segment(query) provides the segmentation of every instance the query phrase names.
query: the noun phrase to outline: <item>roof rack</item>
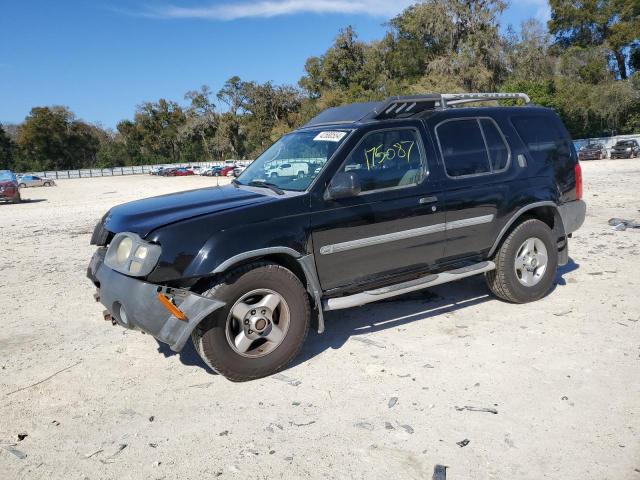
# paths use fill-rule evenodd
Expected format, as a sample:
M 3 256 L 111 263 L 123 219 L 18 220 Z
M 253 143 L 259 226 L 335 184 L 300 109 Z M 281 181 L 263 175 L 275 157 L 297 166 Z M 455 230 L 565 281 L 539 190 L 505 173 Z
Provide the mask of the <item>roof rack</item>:
M 395 96 L 381 102 L 357 103 L 327 109 L 309 121 L 304 127 L 343 123 L 351 123 L 371 119 L 377 120 L 415 117 L 427 111 L 442 110 L 467 103 L 501 100 L 523 100 L 525 104 L 530 104 L 530 99 L 525 93 L 443 93 L 441 94 L 429 94 L 410 96 Z
M 518 100 L 523 100 L 526 104 L 530 104 L 530 98 L 524 93 L 443 93 L 441 94 L 431 94 L 415 96 L 399 97 L 392 97 L 386 100 L 382 105 L 371 112 L 370 117 L 377 119 L 402 118 L 411 117 L 428 110 L 445 109 L 466 103 L 490 101 L 511 99 Z

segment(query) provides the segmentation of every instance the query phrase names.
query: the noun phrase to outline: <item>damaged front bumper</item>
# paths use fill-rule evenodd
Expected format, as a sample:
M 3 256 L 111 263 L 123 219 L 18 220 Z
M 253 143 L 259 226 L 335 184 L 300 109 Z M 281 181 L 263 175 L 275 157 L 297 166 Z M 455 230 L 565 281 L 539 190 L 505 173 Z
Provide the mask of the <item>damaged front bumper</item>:
M 211 298 L 203 297 L 187 290 L 171 288 L 153 284 L 115 272 L 104 264 L 104 256 L 106 249 L 101 248 L 94 254 L 86 275 L 99 287 L 96 299 L 105 306 L 114 322 L 126 328 L 141 330 L 151 335 L 161 342 L 168 344 L 173 351 L 180 351 L 185 345 L 196 326 L 204 319 L 225 305 L 225 303 Z M 158 294 L 166 296 L 184 315 L 185 319 L 181 320 L 167 310 L 158 298 Z

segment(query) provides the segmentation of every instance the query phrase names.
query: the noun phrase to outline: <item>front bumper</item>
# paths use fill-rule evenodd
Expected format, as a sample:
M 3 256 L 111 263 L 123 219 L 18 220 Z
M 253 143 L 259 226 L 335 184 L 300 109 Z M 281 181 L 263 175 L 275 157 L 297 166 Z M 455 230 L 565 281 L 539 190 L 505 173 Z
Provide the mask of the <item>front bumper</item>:
M 581 161 L 594 160 L 598 160 L 602 158 L 603 156 L 601 152 L 589 152 L 587 153 L 579 153 L 578 157 L 580 162 Z
M 172 350 L 179 351 L 184 347 L 192 332 L 201 321 L 226 304 L 214 299 L 203 297 L 187 290 L 175 289 L 153 284 L 118 273 L 103 264 L 106 248 L 101 248 L 93 255 L 87 274 L 92 281 L 99 286 L 96 298 L 106 307 L 114 321 L 125 328 L 136 329 L 146 332 L 161 342 L 168 344 Z M 186 315 L 186 321 L 180 320 L 166 310 L 158 299 L 158 293 L 165 294 Z
M 633 154 L 633 152 L 621 151 L 623 152 L 617 151 L 612 151 L 610 157 L 612 159 L 628 159 L 632 158 Z

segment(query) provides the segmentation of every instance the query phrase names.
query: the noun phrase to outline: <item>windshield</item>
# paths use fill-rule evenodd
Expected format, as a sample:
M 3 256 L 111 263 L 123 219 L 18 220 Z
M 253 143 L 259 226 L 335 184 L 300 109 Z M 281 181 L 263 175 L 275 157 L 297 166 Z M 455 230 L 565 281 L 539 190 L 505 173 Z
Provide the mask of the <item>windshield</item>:
M 0 171 L 0 181 L 16 181 L 16 177 L 15 176 L 12 172 L 8 171 Z
M 244 185 L 269 183 L 283 190 L 302 191 L 306 190 L 348 135 L 349 131 L 345 130 L 327 130 L 315 129 L 301 132 L 296 132 L 286 135 L 281 138 L 250 165 L 246 169 L 238 178 L 238 183 Z

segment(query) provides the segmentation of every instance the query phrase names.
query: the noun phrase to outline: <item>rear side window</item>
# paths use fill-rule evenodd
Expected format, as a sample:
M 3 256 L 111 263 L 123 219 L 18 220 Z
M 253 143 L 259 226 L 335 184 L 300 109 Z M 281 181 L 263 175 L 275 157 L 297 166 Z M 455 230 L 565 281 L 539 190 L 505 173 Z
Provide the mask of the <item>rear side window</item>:
M 506 169 L 509 164 L 510 152 L 503 136 L 494 122 L 490 119 L 465 118 L 446 121 L 436 127 L 436 134 L 445 164 L 446 172 L 449 177 L 460 177 L 493 173 L 497 173 Z
M 571 148 L 569 140 L 564 134 L 558 125 L 557 120 L 549 116 L 536 115 L 534 116 L 517 116 L 512 118 L 512 122 L 516 130 L 528 149 L 532 158 L 536 161 L 542 163 L 557 163 L 558 161 L 570 159 L 571 155 Z
M 496 126 L 494 122 L 488 119 L 481 119 L 480 121 L 485 137 L 490 158 L 492 168 L 494 172 L 502 171 L 508 166 L 509 158 L 509 150 L 502 135 Z

